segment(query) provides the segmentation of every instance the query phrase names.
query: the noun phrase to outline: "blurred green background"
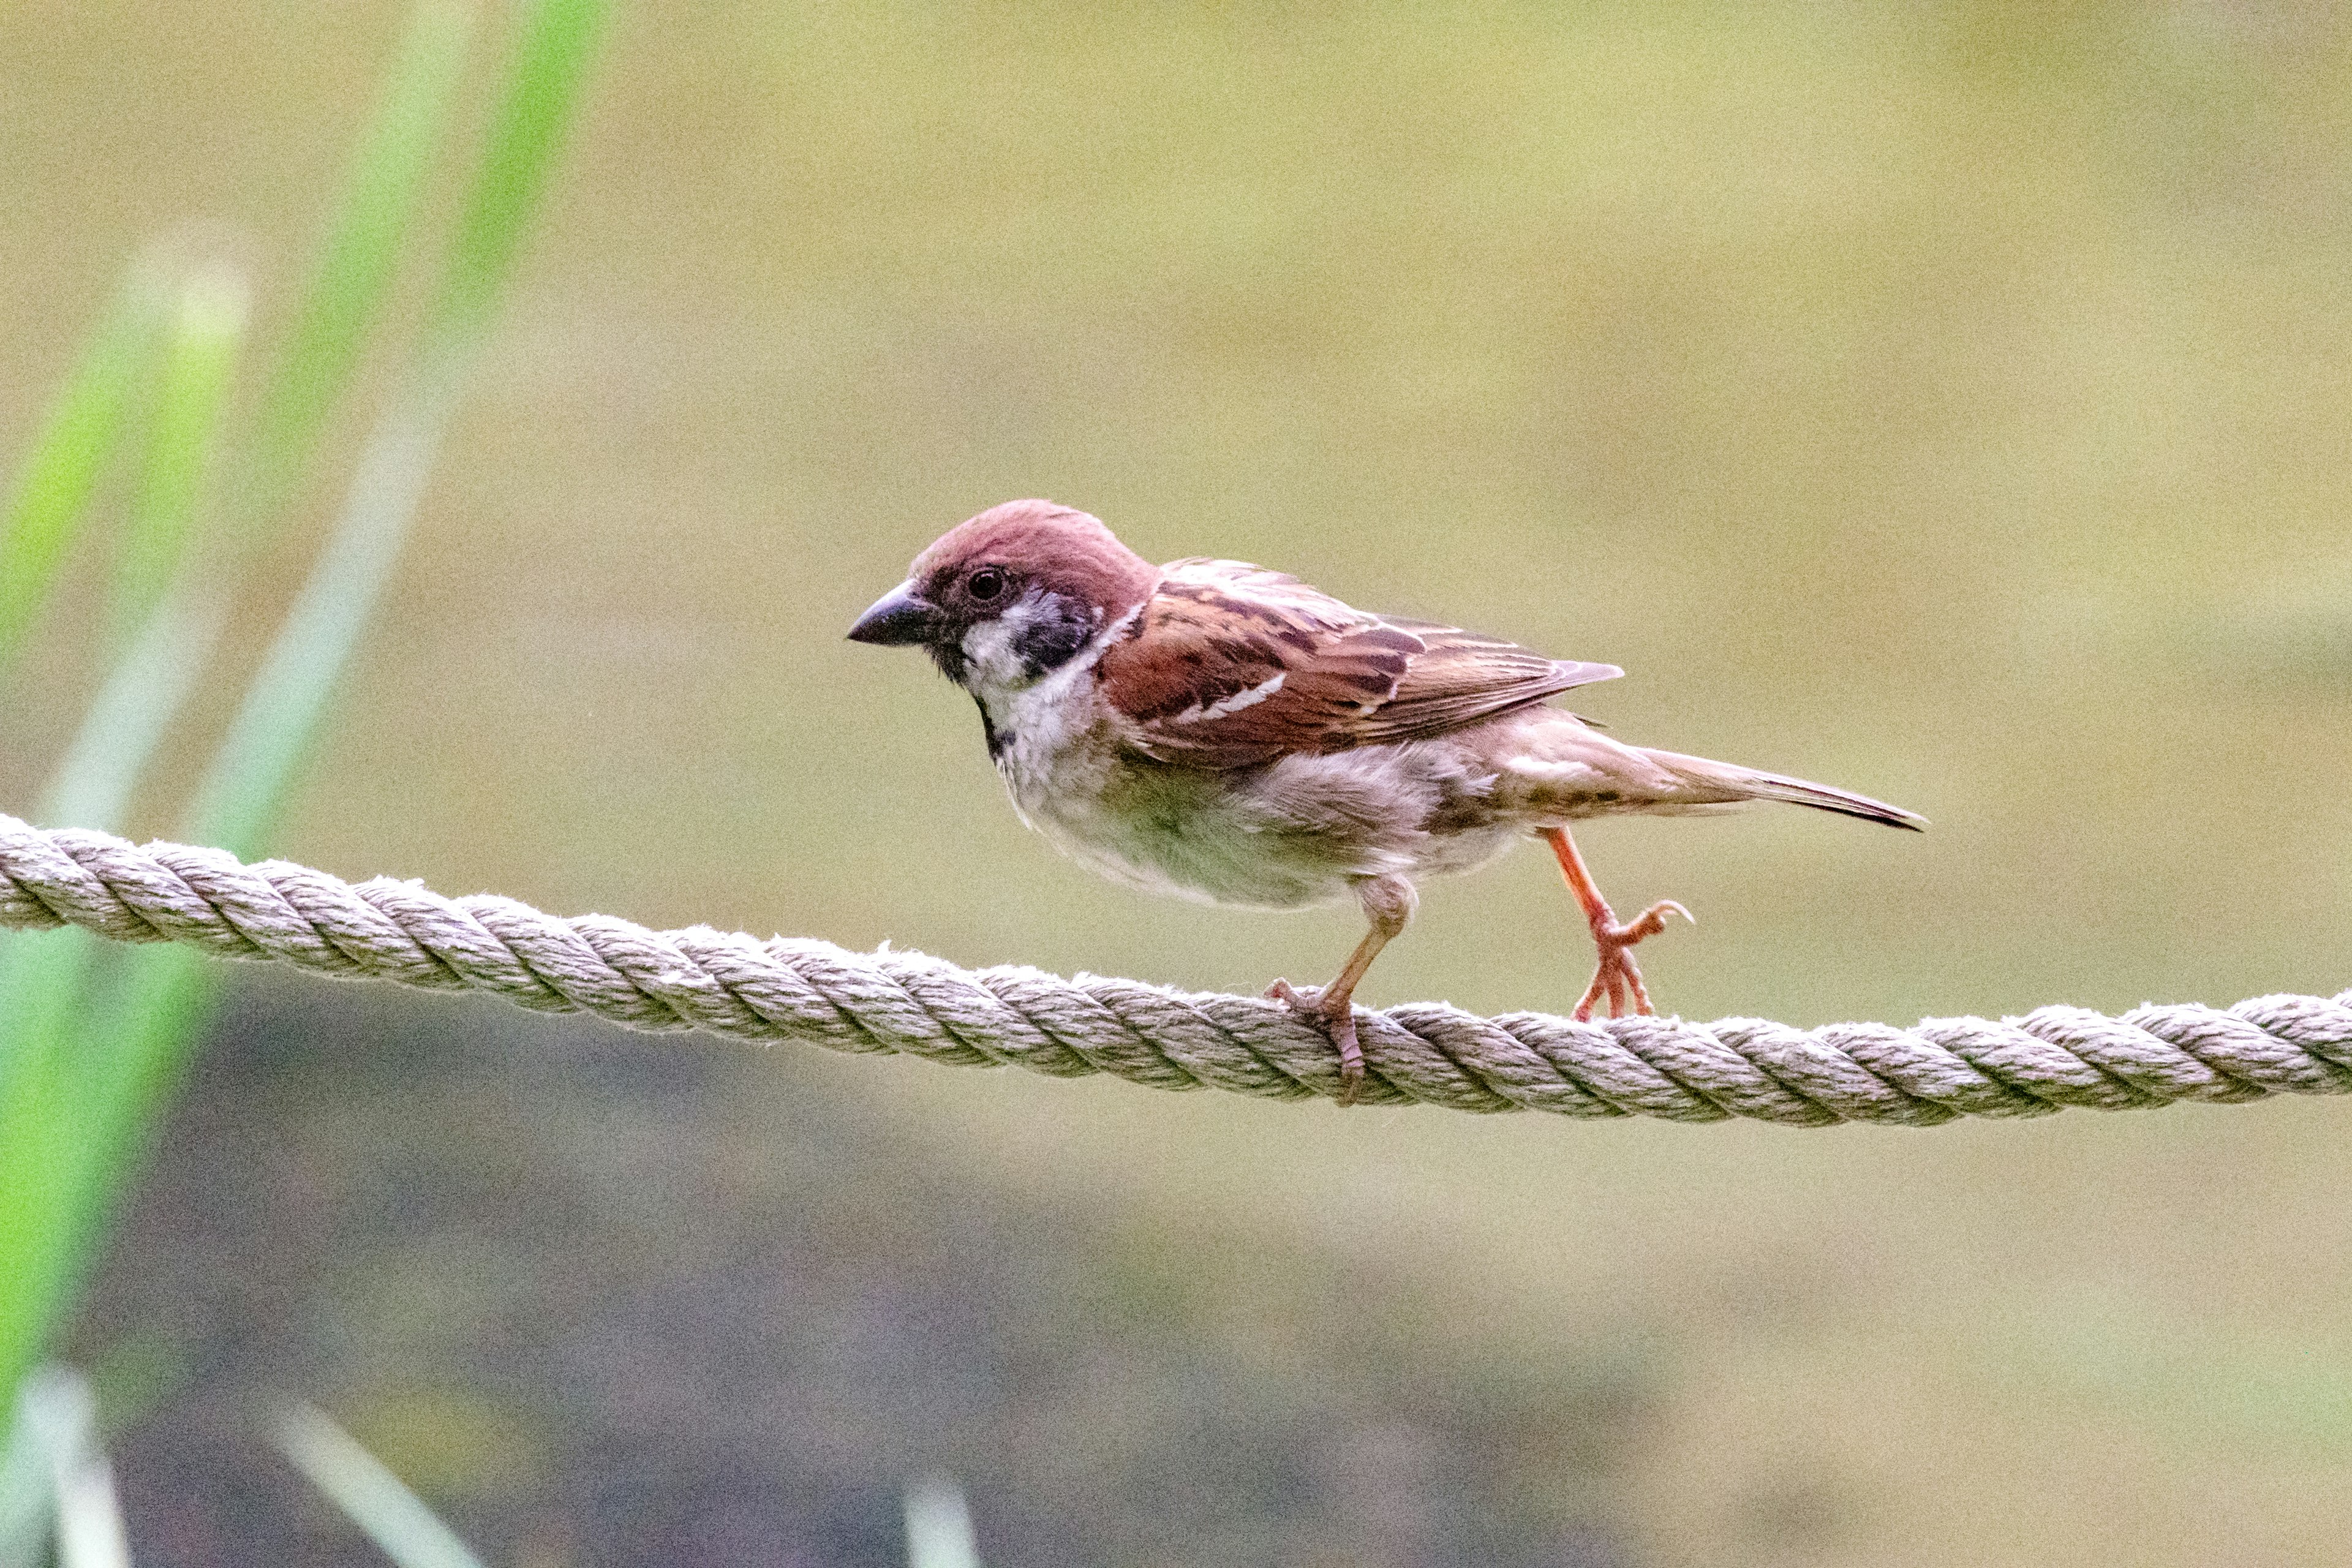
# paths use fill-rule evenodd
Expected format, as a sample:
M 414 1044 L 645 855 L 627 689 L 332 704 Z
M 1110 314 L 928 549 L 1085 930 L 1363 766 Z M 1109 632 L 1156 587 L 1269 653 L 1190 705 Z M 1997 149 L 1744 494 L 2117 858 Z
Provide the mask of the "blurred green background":
M 623 11 L 539 230 L 278 852 L 315 865 L 609 912 L 1243 990 L 1331 967 L 1357 933 L 1352 913 L 1229 917 L 1104 886 L 1024 834 L 1000 796 L 967 703 L 918 659 L 844 644 L 841 630 L 937 531 L 994 500 L 1040 493 L 1099 513 L 1146 555 L 1228 554 L 1284 566 L 1358 604 L 1468 623 L 1631 672 L 1580 704 L 1624 737 L 1823 778 L 1927 814 L 1919 840 L 1797 811 L 1592 827 L 1585 849 L 1619 908 L 1675 896 L 1702 917 L 1642 952 L 1665 1008 L 1811 1022 L 2340 990 L 2352 980 L 2352 25 L 2326 5 L 2014 4 L 1414 7 L 667 5 Z M 243 976 L 70 1347 L 134 1413 L 116 1448 L 134 1531 L 173 1563 L 369 1560 L 246 1428 L 251 1401 L 290 1393 L 324 1404 L 500 1562 L 895 1563 L 897 1488 L 939 1468 L 965 1480 L 992 1564 L 2311 1563 L 2352 1538 L 2352 1234 L 2343 1105 L 2315 1102 L 1909 1131 L 1591 1124 L 1293 1107 L 627 1036 L 496 1009 Z M 404 8 L 267 5 L 20 5 L 0 26 L 0 450 L 20 451 L 129 256 L 163 236 L 248 267 L 260 321 L 296 275 Z M 1564 1008 L 1590 955 L 1555 872 L 1536 853 L 1426 894 L 1364 999 Z M 0 689 L 0 808 L 27 812 L 102 670 L 97 642 L 52 635 Z M 225 679 L 173 733 L 139 831 L 162 831 L 316 545 L 298 528 L 241 605 Z

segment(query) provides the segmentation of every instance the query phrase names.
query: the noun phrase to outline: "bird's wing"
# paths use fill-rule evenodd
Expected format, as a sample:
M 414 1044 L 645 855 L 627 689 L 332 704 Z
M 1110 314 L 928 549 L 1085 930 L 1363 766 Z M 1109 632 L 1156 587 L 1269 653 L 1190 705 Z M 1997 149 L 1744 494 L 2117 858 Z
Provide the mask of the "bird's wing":
M 1159 760 L 1210 768 L 1251 766 L 1290 752 L 1319 753 L 1440 734 L 1622 672 L 1613 666 L 1551 660 L 1508 642 L 1452 627 L 1361 613 L 1287 576 L 1234 562 L 1191 560 L 1170 565 L 1128 635 L 1111 644 L 1097 667 L 1105 696 L 1129 725 L 1129 744 Z

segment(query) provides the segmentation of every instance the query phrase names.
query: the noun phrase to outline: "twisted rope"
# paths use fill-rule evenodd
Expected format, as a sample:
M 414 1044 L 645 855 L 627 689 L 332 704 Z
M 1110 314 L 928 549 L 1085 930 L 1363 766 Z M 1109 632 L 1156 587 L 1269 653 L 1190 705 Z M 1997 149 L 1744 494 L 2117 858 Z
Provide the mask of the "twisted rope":
M 638 1030 L 701 1029 L 749 1041 L 802 1040 L 846 1052 L 898 1052 L 960 1066 L 1013 1065 L 1057 1078 L 1105 1072 L 1157 1089 L 1215 1088 L 1273 1100 L 1339 1096 L 1337 1054 L 1324 1036 L 1274 1002 L 1085 975 L 1068 980 L 1020 965 L 968 971 L 916 952 L 855 953 L 819 941 L 753 938 L 699 927 L 660 932 L 600 914 L 562 920 L 501 896 L 448 899 L 411 881 L 378 879 L 356 887 L 315 869 L 278 860 L 247 866 L 222 851 L 163 842 L 140 847 L 96 831 L 38 829 L 0 814 L 0 928 L 78 927 L 121 942 L 181 942 L 219 957 L 286 963 L 318 975 L 490 993 L 539 1012 L 588 1012 Z M 2071 1107 L 2130 1110 L 2184 1100 L 2238 1102 L 2279 1094 L 2352 1094 L 2352 990 L 2335 997 L 2271 994 L 2222 1011 L 2198 1005 L 2146 1005 L 2118 1018 L 2059 1005 L 2012 1019 L 1932 1018 L 1911 1029 L 1853 1023 L 1804 1030 L 1766 1021 L 1635 1017 L 1585 1024 L 1532 1012 L 1482 1018 L 1437 1003 L 1358 1013 L 1370 1073 L 1360 1101 L 1707 1121 L 1743 1117 L 1800 1126 L 1857 1121 L 1927 1126 L 1965 1116 L 2028 1116 Z

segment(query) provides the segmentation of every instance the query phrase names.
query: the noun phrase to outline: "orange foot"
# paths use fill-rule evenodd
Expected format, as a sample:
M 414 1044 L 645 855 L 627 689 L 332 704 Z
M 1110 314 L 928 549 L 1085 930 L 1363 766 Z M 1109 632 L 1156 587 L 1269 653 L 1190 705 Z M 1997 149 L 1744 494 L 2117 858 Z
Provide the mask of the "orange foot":
M 1696 919 L 1683 905 L 1672 900 L 1663 900 L 1649 907 L 1629 923 L 1618 924 L 1604 902 L 1593 913 L 1591 927 L 1598 955 L 1598 968 L 1572 1015 L 1577 1021 L 1589 1021 L 1597 1002 L 1606 994 L 1612 1017 L 1623 1016 L 1630 998 L 1633 1012 L 1648 1016 L 1655 1012 L 1630 949 L 1645 938 L 1664 931 L 1669 911 L 1696 925 Z
M 1339 1053 L 1342 1082 L 1339 1105 L 1351 1106 L 1364 1079 L 1365 1065 L 1354 1018 L 1351 997 L 1344 993 L 1335 996 L 1330 988 L 1295 987 L 1286 979 L 1276 979 L 1267 989 L 1265 995 L 1282 1002 L 1297 1016 L 1323 1030 Z

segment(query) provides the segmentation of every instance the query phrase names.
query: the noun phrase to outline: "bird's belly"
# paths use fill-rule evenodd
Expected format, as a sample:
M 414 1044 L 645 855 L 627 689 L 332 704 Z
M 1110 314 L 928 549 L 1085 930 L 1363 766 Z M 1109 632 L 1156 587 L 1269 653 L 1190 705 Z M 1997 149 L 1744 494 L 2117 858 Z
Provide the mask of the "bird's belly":
M 1486 785 L 1402 747 L 1324 757 L 1295 757 L 1264 769 L 1220 772 L 1163 764 L 1122 750 L 1074 746 L 1048 752 L 1014 744 L 1006 746 L 998 763 L 1021 816 L 1070 855 L 1116 880 L 1150 890 L 1226 905 L 1281 909 L 1341 900 L 1365 876 L 1444 874 L 1467 870 L 1495 857 L 1527 831 L 1516 821 L 1475 819 Z M 1475 819 L 1442 820 L 1432 815 L 1450 803 Z
M 1163 776 L 1131 776 L 1116 782 L 1108 800 L 1057 796 L 1024 803 L 1014 795 L 1024 817 L 1067 853 L 1113 879 L 1149 890 L 1224 905 L 1279 909 L 1336 901 L 1349 895 L 1353 879 L 1365 873 L 1360 851 L 1328 836 L 1304 835 L 1268 823 L 1247 801 L 1199 774 L 1156 769 Z
M 1349 895 L 1354 879 L 1379 870 L 1346 835 L 1305 832 L 1276 819 L 1227 776 L 1208 772 L 1171 767 L 1128 754 L 1025 759 L 1011 746 L 999 763 L 1013 804 L 1024 820 L 1075 858 L 1110 879 L 1145 890 L 1223 905 L 1282 910 L 1339 900 Z

